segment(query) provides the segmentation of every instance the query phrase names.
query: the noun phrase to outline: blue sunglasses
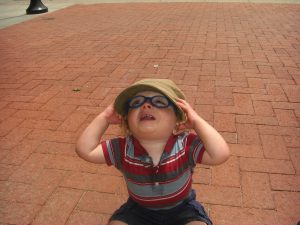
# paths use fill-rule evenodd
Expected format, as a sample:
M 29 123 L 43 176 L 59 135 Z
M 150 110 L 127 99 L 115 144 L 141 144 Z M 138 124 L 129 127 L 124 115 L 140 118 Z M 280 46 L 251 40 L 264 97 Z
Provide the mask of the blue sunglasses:
M 160 95 L 158 95 L 150 97 L 142 96 L 135 96 L 132 98 L 128 100 L 127 105 L 128 109 L 134 109 L 140 107 L 146 102 L 148 102 L 153 106 L 157 108 L 166 108 L 173 104 L 172 103 L 167 97 Z

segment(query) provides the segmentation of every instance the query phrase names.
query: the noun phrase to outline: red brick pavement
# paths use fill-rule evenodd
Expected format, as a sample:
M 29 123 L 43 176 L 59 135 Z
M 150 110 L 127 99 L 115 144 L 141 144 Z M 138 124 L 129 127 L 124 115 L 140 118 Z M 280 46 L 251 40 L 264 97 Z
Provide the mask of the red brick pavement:
M 198 166 L 195 174 L 194 187 L 216 225 L 295 225 L 300 219 L 300 151 L 299 128 L 300 106 L 300 5 L 228 3 L 178 3 L 152 4 L 142 3 L 138 4 L 117 4 L 79 5 L 44 15 L 33 20 L 0 30 L 0 144 L 0 224 L 64 225 L 93 224 L 105 224 L 109 216 L 127 197 L 123 179 L 115 169 L 88 163 L 77 157 L 74 151 L 74 144 L 78 136 L 97 113 L 110 103 L 121 89 L 139 79 L 148 77 L 172 78 L 185 92 L 189 101 L 201 115 L 218 129 L 230 144 L 232 156 L 224 165 L 213 167 Z M 110 127 L 106 137 L 119 134 L 119 127 Z

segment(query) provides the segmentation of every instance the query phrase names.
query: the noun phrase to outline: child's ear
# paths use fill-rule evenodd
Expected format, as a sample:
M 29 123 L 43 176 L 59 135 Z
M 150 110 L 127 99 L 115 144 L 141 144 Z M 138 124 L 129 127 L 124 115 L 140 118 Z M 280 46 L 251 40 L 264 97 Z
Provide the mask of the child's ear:
M 188 130 L 183 122 L 177 122 L 173 130 L 173 135 L 178 135 L 187 131 L 188 131 Z
M 122 135 L 127 136 L 131 135 L 131 131 L 130 133 L 128 122 L 127 115 L 126 116 L 122 116 L 121 125 Z

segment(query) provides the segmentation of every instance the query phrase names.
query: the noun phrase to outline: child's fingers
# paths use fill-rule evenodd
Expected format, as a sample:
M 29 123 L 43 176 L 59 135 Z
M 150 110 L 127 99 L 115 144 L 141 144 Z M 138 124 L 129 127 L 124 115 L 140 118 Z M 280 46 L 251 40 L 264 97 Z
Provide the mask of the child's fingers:
M 181 101 L 177 101 L 177 105 L 181 108 L 184 110 L 182 111 L 188 112 L 190 108 L 189 104 L 184 100 L 179 100 Z
M 180 98 L 176 98 L 176 101 L 182 103 L 186 103 L 186 101 L 185 100 Z
M 185 106 L 190 106 L 190 105 L 187 101 L 183 99 L 178 98 L 176 99 L 177 103 L 178 103 Z

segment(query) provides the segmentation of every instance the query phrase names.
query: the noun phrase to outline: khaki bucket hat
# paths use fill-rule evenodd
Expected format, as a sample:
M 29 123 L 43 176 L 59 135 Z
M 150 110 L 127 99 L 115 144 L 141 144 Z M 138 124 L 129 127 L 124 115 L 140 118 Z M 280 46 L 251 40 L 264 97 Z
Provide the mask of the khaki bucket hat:
M 174 82 L 168 79 L 144 79 L 139 81 L 138 81 L 122 91 L 116 98 L 114 104 L 114 105 L 116 112 L 122 116 L 126 115 L 128 110 L 127 108 L 127 104 L 128 100 L 137 94 L 137 93 L 145 91 L 153 91 L 158 92 L 162 94 L 168 98 L 174 105 L 176 109 L 176 114 L 179 121 L 184 121 L 186 120 L 186 116 L 184 112 L 181 108 L 176 105 L 176 98 L 186 99 L 182 91 L 178 88 Z

